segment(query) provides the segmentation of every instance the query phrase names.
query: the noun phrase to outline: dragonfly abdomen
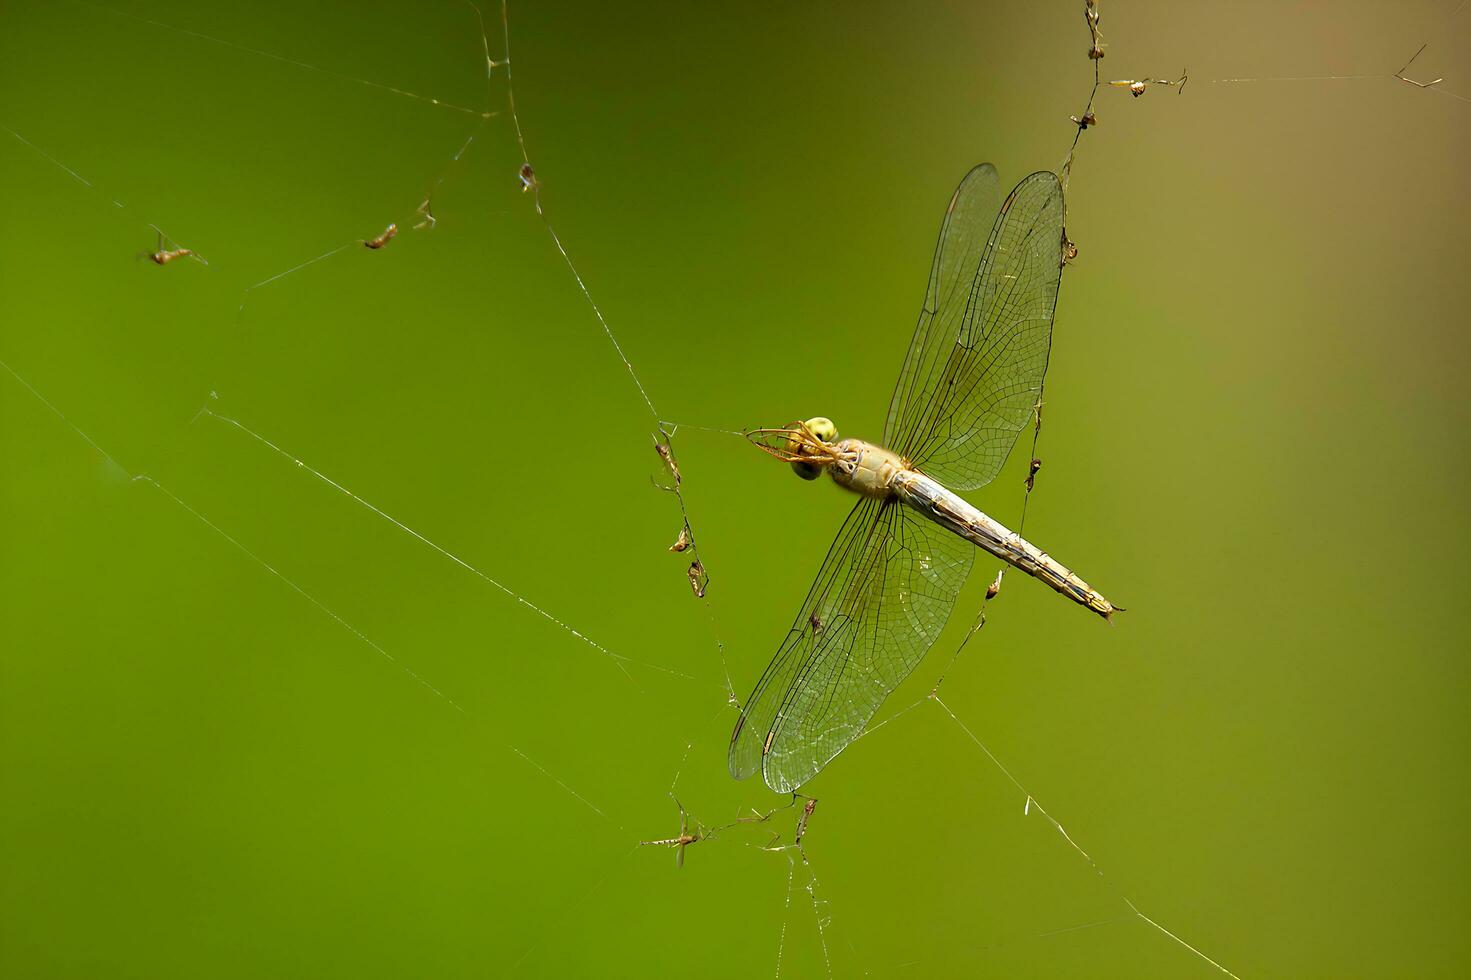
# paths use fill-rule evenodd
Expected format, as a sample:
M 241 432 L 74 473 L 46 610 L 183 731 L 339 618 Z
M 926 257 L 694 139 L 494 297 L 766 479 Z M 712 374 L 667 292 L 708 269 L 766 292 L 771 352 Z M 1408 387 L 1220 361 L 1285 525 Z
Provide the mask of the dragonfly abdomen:
M 1120 609 L 1065 566 L 931 478 L 917 471 L 909 470 L 893 481 L 892 486 L 900 500 L 940 526 L 968 540 L 989 553 L 1052 587 L 1056 591 L 1106 618 Z

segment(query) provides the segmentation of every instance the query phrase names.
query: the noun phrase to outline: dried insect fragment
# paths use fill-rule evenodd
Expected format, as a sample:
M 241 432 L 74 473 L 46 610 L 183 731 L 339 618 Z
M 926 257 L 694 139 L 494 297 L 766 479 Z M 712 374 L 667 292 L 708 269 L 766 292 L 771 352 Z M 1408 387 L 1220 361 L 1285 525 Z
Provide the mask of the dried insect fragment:
M 398 231 L 396 223 L 390 223 L 381 234 L 374 238 L 361 242 L 366 247 L 373 250 L 381 249 L 396 236 Z
M 1100 13 L 1097 7 L 1097 0 L 1085 0 L 1085 16 L 1090 30 L 1091 44 L 1088 54 L 1090 60 L 1101 60 L 1105 55 L 1104 47 L 1099 26 L 1100 18 Z
M 691 563 L 687 571 L 687 575 L 693 592 L 696 598 L 704 598 L 709 582 L 709 577 L 701 562 L 697 559 Z
M 526 162 L 519 168 L 519 177 L 521 184 L 521 189 L 523 193 L 539 187 L 539 181 L 535 174 L 534 170 L 530 163 Z
M 770 819 L 774 814 L 785 808 L 785 806 L 772 809 L 764 814 L 754 808 L 749 816 L 736 817 L 735 823 L 740 824 L 763 823 Z
M 1062 263 L 1065 265 L 1069 264 L 1077 258 L 1078 254 L 1078 248 L 1076 244 L 1070 240 L 1064 235 L 1062 253 Z
M 148 258 L 155 263 L 162 266 L 179 258 L 187 257 L 193 255 L 192 249 L 184 248 L 168 250 L 159 249 L 149 254 Z
M 1188 72 L 1182 70 L 1182 75 L 1178 78 L 1173 80 L 1165 79 L 1130 79 L 1112 80 L 1108 83 L 1115 87 L 1126 88 L 1133 97 L 1137 98 L 1145 93 L 1149 85 L 1158 85 L 1170 87 L 1178 87 L 1181 92 L 1188 79 Z
M 1429 82 L 1420 82 L 1401 75 L 1395 75 L 1400 80 L 1423 89 L 1428 89 L 1444 81 L 1444 78 L 1438 78 Z
M 680 831 L 677 837 L 646 841 L 640 841 L 640 846 L 668 846 L 676 849 L 676 866 L 682 868 L 684 863 L 684 854 L 686 846 L 700 841 L 704 837 L 700 831 L 691 832 L 687 813 L 676 797 L 675 802 L 680 812 Z
M 1423 52 L 1430 42 L 1427 42 L 1420 47 L 1412 58 L 1398 71 L 1393 76 L 1407 83 L 1423 89 L 1427 89 L 1438 84 L 1445 79 L 1439 78 L 1429 82 L 1421 82 L 1407 77 L 1404 73 Z
M 163 266 L 177 259 L 195 255 L 190 248 L 182 248 L 166 249 L 166 238 L 159 227 L 153 226 L 158 237 L 156 249 L 150 253 L 143 253 L 148 259 L 158 265 Z
M 679 553 L 683 552 L 689 549 L 693 546 L 693 539 L 687 521 L 683 526 L 676 541 L 667 549 L 672 552 Z
M 678 465 L 667 437 L 654 436 L 654 449 L 663 461 L 668 472 L 676 488 L 681 484 L 681 476 Z
M 1030 493 L 1034 486 L 1035 477 L 1042 465 L 1041 459 L 1035 457 L 1031 459 L 1029 467 L 1029 473 L 1025 481 L 1026 492 Z
M 431 202 L 428 197 L 416 208 L 416 213 L 422 216 L 420 221 L 413 226 L 415 230 L 426 229 L 432 230 L 437 222 L 436 218 L 432 212 Z
M 997 575 L 993 581 L 988 584 L 985 595 L 987 601 L 995 598 L 1000 592 L 1003 575 L 1003 570 L 998 570 Z M 980 628 L 978 623 L 977 628 Z
M 770 819 L 775 813 L 787 810 L 796 805 L 799 800 L 804 802 L 796 823 L 794 837 L 791 843 L 781 844 L 782 835 L 778 832 L 773 834 L 770 840 L 764 845 L 756 845 L 762 850 L 780 852 L 794 849 L 798 851 L 805 863 L 807 859 L 802 846 L 802 842 L 819 799 L 792 792 L 790 801 L 765 814 L 753 810 L 753 816 L 749 817 L 737 818 L 736 824 L 749 823 L 761 823 Z
M 1071 121 L 1081 130 L 1085 130 L 1092 126 L 1097 126 L 1097 119 L 1095 113 L 1089 109 L 1081 118 L 1077 116 L 1070 116 Z
M 803 838 L 806 832 L 808 824 L 818 802 L 816 798 L 807 798 L 797 825 L 794 843 L 800 847 Z

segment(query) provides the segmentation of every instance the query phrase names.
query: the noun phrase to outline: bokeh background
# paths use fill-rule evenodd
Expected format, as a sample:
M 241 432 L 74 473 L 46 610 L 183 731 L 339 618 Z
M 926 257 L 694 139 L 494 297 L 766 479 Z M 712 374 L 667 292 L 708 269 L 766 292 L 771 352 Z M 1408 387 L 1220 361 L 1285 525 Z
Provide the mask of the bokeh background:
M 946 636 L 881 716 L 920 703 L 847 751 L 806 788 L 821 800 L 798 856 L 759 846 L 792 838 L 795 809 L 692 846 L 680 871 L 670 850 L 636 844 L 678 832 L 674 795 L 708 828 L 784 800 L 726 775 L 726 669 L 744 698 L 790 621 L 848 504 L 831 486 L 804 484 L 724 430 L 827 413 L 848 433 L 876 436 L 918 307 L 944 201 L 968 166 L 992 159 L 1007 182 L 1062 163 L 1092 79 L 1081 0 L 1046 4 L 513 4 L 509 12 L 516 106 L 547 214 L 675 440 L 710 593 L 696 602 L 670 544 L 681 521 L 650 444 L 651 414 L 516 177 L 521 160 L 501 65 L 487 79 L 481 25 L 468 3 L 7 3 L 0 17 L 0 474 L 0 972 L 12 977 L 795 976 L 1212 977 L 1216 969 L 1130 911 L 1130 904 L 1241 977 L 1461 976 L 1471 967 L 1467 933 L 1467 342 L 1471 15 L 1448 3 L 1103 3 L 1104 78 L 1191 76 L 1184 93 L 1101 91 L 1071 178 L 1069 233 L 1081 249 L 1063 284 L 1028 535 L 1130 609 L 1112 628 L 1015 575 L 942 688 L 946 704 L 1022 785 L 1020 791 L 926 694 L 973 618 L 995 565 L 981 559 Z M 298 466 L 296 457 L 597 643 L 598 650 Z M 1018 517 L 1024 457 L 974 501 L 1007 522 Z M 154 267 L 152 222 L 209 260 Z M 1429 39 L 1411 74 L 1456 94 L 1415 89 L 1388 76 Z M 486 0 L 488 50 L 502 61 L 501 9 Z M 1096 871 L 1026 802 L 1029 793 L 1063 824 Z M 380 252 L 356 246 L 393 220 L 400 235 Z M 1296 75 L 1368 77 L 1228 83 L 1212 79 Z M 431 188 L 435 228 L 411 230 Z M 202 407 L 274 441 L 277 453 Z

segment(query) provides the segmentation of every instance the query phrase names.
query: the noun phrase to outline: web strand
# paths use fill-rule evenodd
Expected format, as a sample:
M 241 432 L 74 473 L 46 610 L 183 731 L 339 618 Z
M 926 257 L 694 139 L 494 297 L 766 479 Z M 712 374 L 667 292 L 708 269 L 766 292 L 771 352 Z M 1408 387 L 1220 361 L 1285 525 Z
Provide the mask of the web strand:
M 1053 827 L 1068 845 L 1081 857 L 1100 879 L 1105 881 L 1120 899 L 1125 902 L 1135 915 L 1188 951 L 1234 980 L 1241 980 L 1237 975 L 1145 914 L 1107 878 L 1093 857 L 1079 845 L 1058 820 L 1054 818 L 975 734 L 972 730 L 961 721 L 944 701 L 936 694 L 929 698 L 940 706 L 948 717 L 993 764 L 1025 797 L 1024 815 L 1029 815 L 1034 810 L 1042 815 Z
M 1093 105 L 1101 83 L 1100 69 L 1101 53 L 1096 57 L 1090 57 L 1093 68 L 1093 82 L 1083 112 L 1075 122 L 1076 130 L 1066 158 L 1061 170 L 1061 182 L 1064 193 L 1064 206 L 1066 206 L 1066 193 L 1068 189 L 1072 167 L 1078 144 L 1083 133 L 1088 127 Z M 1086 5 L 1085 16 L 1088 21 L 1094 49 L 1101 52 L 1101 37 L 1098 31 L 1098 16 L 1095 4 L 1090 2 Z
M 37 400 L 70 428 L 76 434 L 120 472 L 130 477 L 133 475 L 88 434 L 69 418 L 29 382 L 12 368 L 4 360 L 0 360 L 0 365 Z
M 624 365 L 634 385 L 656 423 L 660 416 L 646 388 L 596 302 L 567 250 L 547 216 L 542 203 L 540 182 L 533 175 L 527 187 L 533 194 L 535 208 L 554 244 L 617 355 Z M 508 106 L 525 170 L 533 173 L 522 126 L 515 104 L 515 92 L 511 66 L 508 0 L 502 0 L 501 6 L 504 42 Z
M 459 147 L 428 186 L 419 205 L 410 213 L 406 212 L 388 226 L 396 231 L 400 223 L 407 225 L 415 217 L 422 218 L 413 227 L 417 229 L 432 229 L 437 221 L 432 209 L 433 198 L 449 175 L 476 139 L 486 120 L 495 116 L 495 112 L 485 111 Z M 235 327 L 239 330 L 250 295 L 256 290 L 293 275 L 354 247 L 367 244 L 361 239 L 350 239 L 300 263 L 246 286 L 240 294 L 235 313 Z
M 363 86 L 450 110 L 472 115 L 483 115 L 483 111 L 463 106 L 382 83 L 321 67 L 296 59 L 157 20 L 145 17 L 88 0 L 74 0 L 78 3 L 121 17 L 221 46 Z
M 336 246 L 314 257 L 245 287 L 238 302 L 236 312 L 236 323 L 238 327 L 250 294 L 256 290 L 330 258 L 359 243 L 357 240 L 351 240 Z
M 790 912 L 792 891 L 796 864 L 795 860 L 788 854 L 789 872 L 786 884 L 786 893 L 777 949 L 775 979 L 780 980 L 784 955 L 787 924 Z
M 358 640 L 460 714 L 469 716 L 464 707 L 279 569 L 249 548 L 220 525 L 184 500 L 156 479 L 145 474 L 131 475 L 131 483 L 146 483 L 286 586 Z M 499 738 L 501 745 L 553 782 L 562 790 L 620 831 L 627 831 L 603 809 L 512 743 Z M 37 400 L 60 419 L 91 448 L 119 470 L 128 472 L 117 460 L 4 361 L 0 359 L 0 365 Z
M 174 503 L 198 520 L 255 563 L 277 578 L 327 616 L 385 659 L 460 713 L 465 713 L 464 708 L 438 688 L 398 659 L 274 566 L 264 560 L 215 523 L 206 517 L 153 478 L 145 475 L 134 476 L 134 481 L 146 482 Z
M 24 145 L 28 147 L 48 162 L 60 169 L 88 189 L 96 192 L 97 188 L 92 182 L 36 144 L 18 132 L 7 125 L 0 123 L 0 127 Z M 124 204 L 112 198 L 111 203 L 118 208 L 123 208 Z
M 347 497 L 494 588 L 502 594 L 611 660 L 631 679 L 625 664 L 634 664 L 688 679 L 694 679 L 691 675 L 660 665 L 616 654 L 587 635 L 505 585 L 500 581 L 392 516 L 336 481 L 235 419 L 218 413 L 206 407 L 203 414 L 235 428 L 339 493 Z
M 151 477 L 139 474 L 132 479 L 136 482 L 146 482 L 272 575 L 278 579 L 360 641 L 446 703 L 462 715 L 469 714 L 460 704 L 388 651 L 278 569 L 260 557 L 219 526 Z M 625 830 L 620 824 L 585 796 L 512 743 L 502 741 L 503 746 L 554 783 L 565 792 L 619 830 Z
M 279 570 L 261 558 L 211 520 L 169 490 L 154 478 L 143 474 L 132 474 L 90 436 L 70 419 L 6 362 L 0 360 L 0 365 L 35 398 L 69 427 L 93 449 L 117 469 L 130 476 L 132 482 L 146 482 L 282 582 L 387 660 L 458 711 L 464 713 L 463 708 L 423 677 L 404 664 Z
M 522 173 L 525 186 L 533 195 L 535 209 L 560 255 L 655 423 L 673 459 L 672 432 L 663 428 L 660 415 L 648 391 L 589 289 L 545 211 L 541 197 L 541 185 L 533 170 L 522 124 L 516 107 L 510 39 L 508 0 L 500 0 L 504 58 L 502 62 L 506 69 L 507 104 L 523 163 Z M 677 472 L 671 491 L 677 499 L 684 528 L 689 532 L 689 550 L 693 562 L 690 567 L 692 586 L 696 568 L 708 580 L 708 570 L 701 556 L 698 541 Z M 727 689 L 727 704 L 739 707 L 715 613 L 712 606 L 707 610 Z M 490 60 L 488 40 L 484 33 L 484 20 L 481 16 L 482 35 L 487 61 L 492 65 L 497 64 Z M 696 599 L 709 602 L 704 587 L 696 590 Z
M 1405 73 L 1444 30 L 1467 6 L 1471 0 L 1463 0 L 1451 12 L 1441 19 L 1440 24 L 1397 71 L 1343 74 L 1311 74 L 1235 77 L 1212 79 L 1212 83 L 1229 84 L 1271 82 L 1318 81 L 1361 80 L 1366 79 L 1395 80 L 1423 90 L 1432 91 L 1458 101 L 1471 103 L 1471 98 L 1441 87 L 1444 78 L 1438 78 L 1427 82 L 1407 77 Z
M 826 973 L 828 980 L 833 979 L 833 968 L 828 945 L 826 932 L 832 917 L 824 911 L 828 904 L 827 900 L 818 898 L 817 893 L 818 882 L 812 864 L 803 858 L 809 877 L 807 891 L 811 901 Z
M 119 210 L 132 210 L 124 202 L 105 193 L 95 184 L 76 170 L 7 124 L 0 122 L 0 128 L 34 152 L 44 160 L 62 171 L 84 187 Z M 164 231 L 156 222 L 144 221 L 146 225 L 167 241 L 179 244 L 180 240 Z M 209 263 L 203 256 L 191 251 L 190 258 L 207 267 Z
M 545 767 L 518 748 L 512 745 L 508 747 L 518 756 L 603 819 L 611 823 L 621 831 L 626 831 L 624 827 L 611 818 L 608 814 Z

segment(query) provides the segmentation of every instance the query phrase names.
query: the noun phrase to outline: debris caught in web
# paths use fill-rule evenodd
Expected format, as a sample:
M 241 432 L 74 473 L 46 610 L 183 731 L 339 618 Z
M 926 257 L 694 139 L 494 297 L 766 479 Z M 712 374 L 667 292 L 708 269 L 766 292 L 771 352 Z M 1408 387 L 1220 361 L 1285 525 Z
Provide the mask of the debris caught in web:
M 704 835 L 698 829 L 692 833 L 690 829 L 688 813 L 676 797 L 674 801 L 679 810 L 680 818 L 680 830 L 676 837 L 655 840 L 639 841 L 640 846 L 666 846 L 674 848 L 676 852 L 676 867 L 683 868 L 685 859 L 685 848 L 704 839 Z
M 1085 9 L 1085 14 L 1091 37 L 1091 43 L 1088 53 L 1089 59 L 1097 61 L 1105 57 L 1104 44 L 1102 40 L 1100 29 L 1100 14 L 1097 4 L 1097 0 L 1086 0 Z
M 178 259 L 188 257 L 194 257 L 199 261 L 204 262 L 197 257 L 192 249 L 184 247 L 167 248 L 169 241 L 162 231 L 156 226 L 152 226 L 157 234 L 157 242 L 155 250 L 149 253 L 145 253 L 145 257 L 159 266 L 164 266 Z
M 653 443 L 655 451 L 663 462 L 666 470 L 673 483 L 673 487 L 665 489 L 671 489 L 679 487 L 681 483 L 681 474 L 670 443 L 667 436 L 662 434 L 655 437 Z
M 1188 80 L 1188 72 L 1182 70 L 1181 76 L 1176 79 L 1131 79 L 1111 80 L 1109 84 L 1115 87 L 1127 89 L 1133 97 L 1137 98 L 1144 95 L 1149 85 L 1156 85 L 1177 88 L 1177 92 L 1182 92 L 1185 85 Z
M 371 250 L 377 250 L 382 248 L 397 235 L 398 229 L 396 223 L 390 223 L 381 234 L 371 239 L 363 240 L 362 244 L 367 248 Z
M 1422 82 L 1408 77 L 1404 74 L 1419 57 L 1429 45 L 1428 41 L 1423 44 L 1403 67 L 1394 73 L 1395 77 L 1407 83 L 1423 89 L 1427 89 L 1444 81 L 1443 77 L 1427 82 Z
M 988 584 L 985 594 L 986 602 L 994 599 L 1000 592 L 1002 583 L 1003 575 L 1001 570 L 998 570 L 997 574 L 992 582 Z
M 704 598 L 709 584 L 709 577 L 701 562 L 697 559 L 691 563 L 687 571 L 687 576 L 695 598 Z
M 817 798 L 807 798 L 797 825 L 794 842 L 799 848 L 805 835 L 811 818 L 818 802 Z

